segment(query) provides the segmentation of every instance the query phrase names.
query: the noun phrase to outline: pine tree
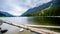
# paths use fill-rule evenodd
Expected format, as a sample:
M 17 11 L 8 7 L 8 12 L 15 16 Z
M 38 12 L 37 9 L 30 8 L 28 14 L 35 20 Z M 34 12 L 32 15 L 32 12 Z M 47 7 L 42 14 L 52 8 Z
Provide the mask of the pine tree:
M 52 0 L 52 3 L 50 7 L 43 10 L 39 13 L 39 16 L 60 16 L 60 0 Z

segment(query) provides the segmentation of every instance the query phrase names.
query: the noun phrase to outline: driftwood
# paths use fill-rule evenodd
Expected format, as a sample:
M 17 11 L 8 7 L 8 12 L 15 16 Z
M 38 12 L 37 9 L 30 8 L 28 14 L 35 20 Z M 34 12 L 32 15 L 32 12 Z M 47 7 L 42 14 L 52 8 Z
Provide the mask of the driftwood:
M 5 22 L 4 23 L 15 26 L 17 27 L 26 29 L 37 33 L 44 34 L 60 34 L 60 33 L 59 33 L 52 31 L 46 29 L 38 28 L 34 27 L 36 26 L 32 27 L 30 25 L 18 24 Z
M 27 25 L 21 24 L 9 23 L 4 21 L 2 22 L 13 26 L 15 26 L 21 28 L 28 30 L 41 34 L 60 34 L 60 33 L 59 33 L 52 31 L 46 29 L 38 28 L 34 27 L 36 26 L 32 27 L 30 26 L 32 25 Z

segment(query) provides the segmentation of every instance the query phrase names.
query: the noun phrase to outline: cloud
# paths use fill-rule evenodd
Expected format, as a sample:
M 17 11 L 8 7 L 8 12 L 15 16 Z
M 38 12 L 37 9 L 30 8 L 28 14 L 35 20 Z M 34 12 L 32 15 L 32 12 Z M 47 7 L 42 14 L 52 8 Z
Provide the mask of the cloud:
M 52 0 L 0 0 L 0 11 L 5 11 L 13 15 L 19 16 L 20 15 L 25 12 L 30 8 L 36 7 L 43 4 L 48 2 Z

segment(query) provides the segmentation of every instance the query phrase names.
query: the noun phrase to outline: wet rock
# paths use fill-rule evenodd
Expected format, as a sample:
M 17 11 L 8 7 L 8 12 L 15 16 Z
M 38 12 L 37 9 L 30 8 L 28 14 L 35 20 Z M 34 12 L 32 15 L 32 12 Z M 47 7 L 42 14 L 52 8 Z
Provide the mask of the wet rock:
M 5 33 L 9 30 L 1 30 L 1 33 Z

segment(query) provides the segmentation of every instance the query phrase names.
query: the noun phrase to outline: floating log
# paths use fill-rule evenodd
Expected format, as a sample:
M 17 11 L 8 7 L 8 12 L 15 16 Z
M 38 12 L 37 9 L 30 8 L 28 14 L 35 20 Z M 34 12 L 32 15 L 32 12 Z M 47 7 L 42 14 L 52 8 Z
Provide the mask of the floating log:
M 10 25 L 13 25 L 13 26 L 19 27 L 19 28 L 24 28 L 24 29 L 27 29 L 37 33 L 36 32 L 41 34 L 58 34 L 57 32 L 51 31 L 46 29 L 36 28 L 35 27 L 32 27 L 22 24 L 20 25 L 20 24 L 15 24 L 15 23 L 8 23 L 8 22 L 3 22 Z M 60 33 L 59 34 L 60 34 Z
M 4 23 L 15 26 L 21 28 L 27 29 L 32 31 L 35 32 L 42 34 L 60 34 L 60 33 L 59 33 L 52 31 L 45 29 L 38 28 L 27 26 L 29 25 L 20 24 L 10 23 L 3 21 L 3 23 Z
M 55 29 L 53 28 L 60 29 L 60 26 L 53 26 L 41 25 L 37 25 L 25 24 L 26 25 L 31 27 L 42 28 L 52 28 Z

